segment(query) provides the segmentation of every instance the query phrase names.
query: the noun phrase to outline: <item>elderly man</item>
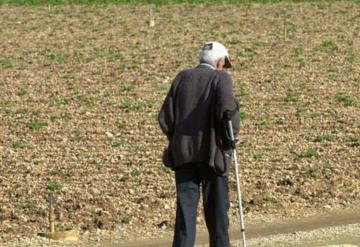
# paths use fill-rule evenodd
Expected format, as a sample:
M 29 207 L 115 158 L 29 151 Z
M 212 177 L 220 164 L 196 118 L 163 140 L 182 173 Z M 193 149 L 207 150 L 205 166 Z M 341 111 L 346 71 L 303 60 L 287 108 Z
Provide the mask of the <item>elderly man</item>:
M 229 237 L 228 232 L 229 222 L 227 213 L 229 209 L 228 184 L 228 176 L 231 159 L 231 146 L 226 135 L 224 115 L 231 115 L 235 133 L 239 132 L 239 124 L 238 104 L 233 94 L 233 84 L 229 75 L 222 69 L 232 67 L 229 59 L 228 50 L 219 42 L 208 42 L 201 48 L 199 59 L 200 63 L 197 67 L 182 71 L 176 76 L 166 97 L 158 116 L 160 127 L 169 140 L 169 147 L 164 151 L 163 158 L 164 164 L 171 167 L 175 172 L 177 199 L 176 219 L 173 246 L 190 247 L 194 246 L 196 231 L 197 208 L 200 195 L 200 185 L 202 190 L 205 219 L 209 234 L 210 246 L 224 247 L 229 246 Z

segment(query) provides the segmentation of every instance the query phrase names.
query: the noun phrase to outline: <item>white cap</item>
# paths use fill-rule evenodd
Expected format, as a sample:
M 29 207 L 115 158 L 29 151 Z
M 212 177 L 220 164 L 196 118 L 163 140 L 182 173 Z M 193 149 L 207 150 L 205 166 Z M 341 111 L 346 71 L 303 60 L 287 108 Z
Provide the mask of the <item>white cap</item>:
M 229 55 L 227 50 L 224 45 L 218 42 L 214 41 L 215 42 L 207 42 L 202 48 L 200 52 L 199 58 L 201 63 L 202 62 L 213 63 L 217 61 L 218 59 L 225 58 L 225 63 L 224 68 L 231 68 L 232 66 L 229 60 Z

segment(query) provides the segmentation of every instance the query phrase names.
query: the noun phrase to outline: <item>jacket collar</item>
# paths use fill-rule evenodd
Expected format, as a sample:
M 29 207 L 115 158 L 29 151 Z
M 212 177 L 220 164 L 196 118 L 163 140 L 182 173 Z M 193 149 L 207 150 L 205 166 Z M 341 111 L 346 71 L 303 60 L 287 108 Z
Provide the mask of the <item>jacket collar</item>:
M 200 63 L 197 67 L 205 68 L 209 68 L 215 70 L 217 69 L 212 65 L 207 63 Z

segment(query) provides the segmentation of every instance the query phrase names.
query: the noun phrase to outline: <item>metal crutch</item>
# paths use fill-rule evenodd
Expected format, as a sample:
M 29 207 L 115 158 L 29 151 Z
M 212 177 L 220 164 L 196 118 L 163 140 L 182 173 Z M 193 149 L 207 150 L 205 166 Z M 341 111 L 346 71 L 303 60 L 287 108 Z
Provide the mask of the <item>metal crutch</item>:
M 227 126 L 229 137 L 231 142 L 231 146 L 233 150 L 232 155 L 234 162 L 236 175 L 237 189 L 238 202 L 240 217 L 240 233 L 242 240 L 242 247 L 246 247 L 245 230 L 244 217 L 242 205 L 242 199 L 240 185 L 239 167 L 237 159 L 236 146 L 236 141 L 235 141 L 233 129 L 231 119 L 227 119 Z

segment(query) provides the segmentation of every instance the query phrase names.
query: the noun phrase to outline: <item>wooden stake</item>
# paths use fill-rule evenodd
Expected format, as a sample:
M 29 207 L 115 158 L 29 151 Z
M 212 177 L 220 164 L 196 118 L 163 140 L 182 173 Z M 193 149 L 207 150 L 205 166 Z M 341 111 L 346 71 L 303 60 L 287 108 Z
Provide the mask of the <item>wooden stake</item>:
M 53 206 L 55 199 L 53 193 L 50 193 L 49 196 L 48 200 L 49 204 L 49 229 L 50 233 L 54 233 L 55 231 L 54 213 L 54 204 Z
M 152 3 L 150 6 L 149 15 L 150 19 L 149 20 L 149 25 L 150 27 L 154 27 L 155 25 L 154 12 L 153 14 L 154 10 L 154 6 Z

